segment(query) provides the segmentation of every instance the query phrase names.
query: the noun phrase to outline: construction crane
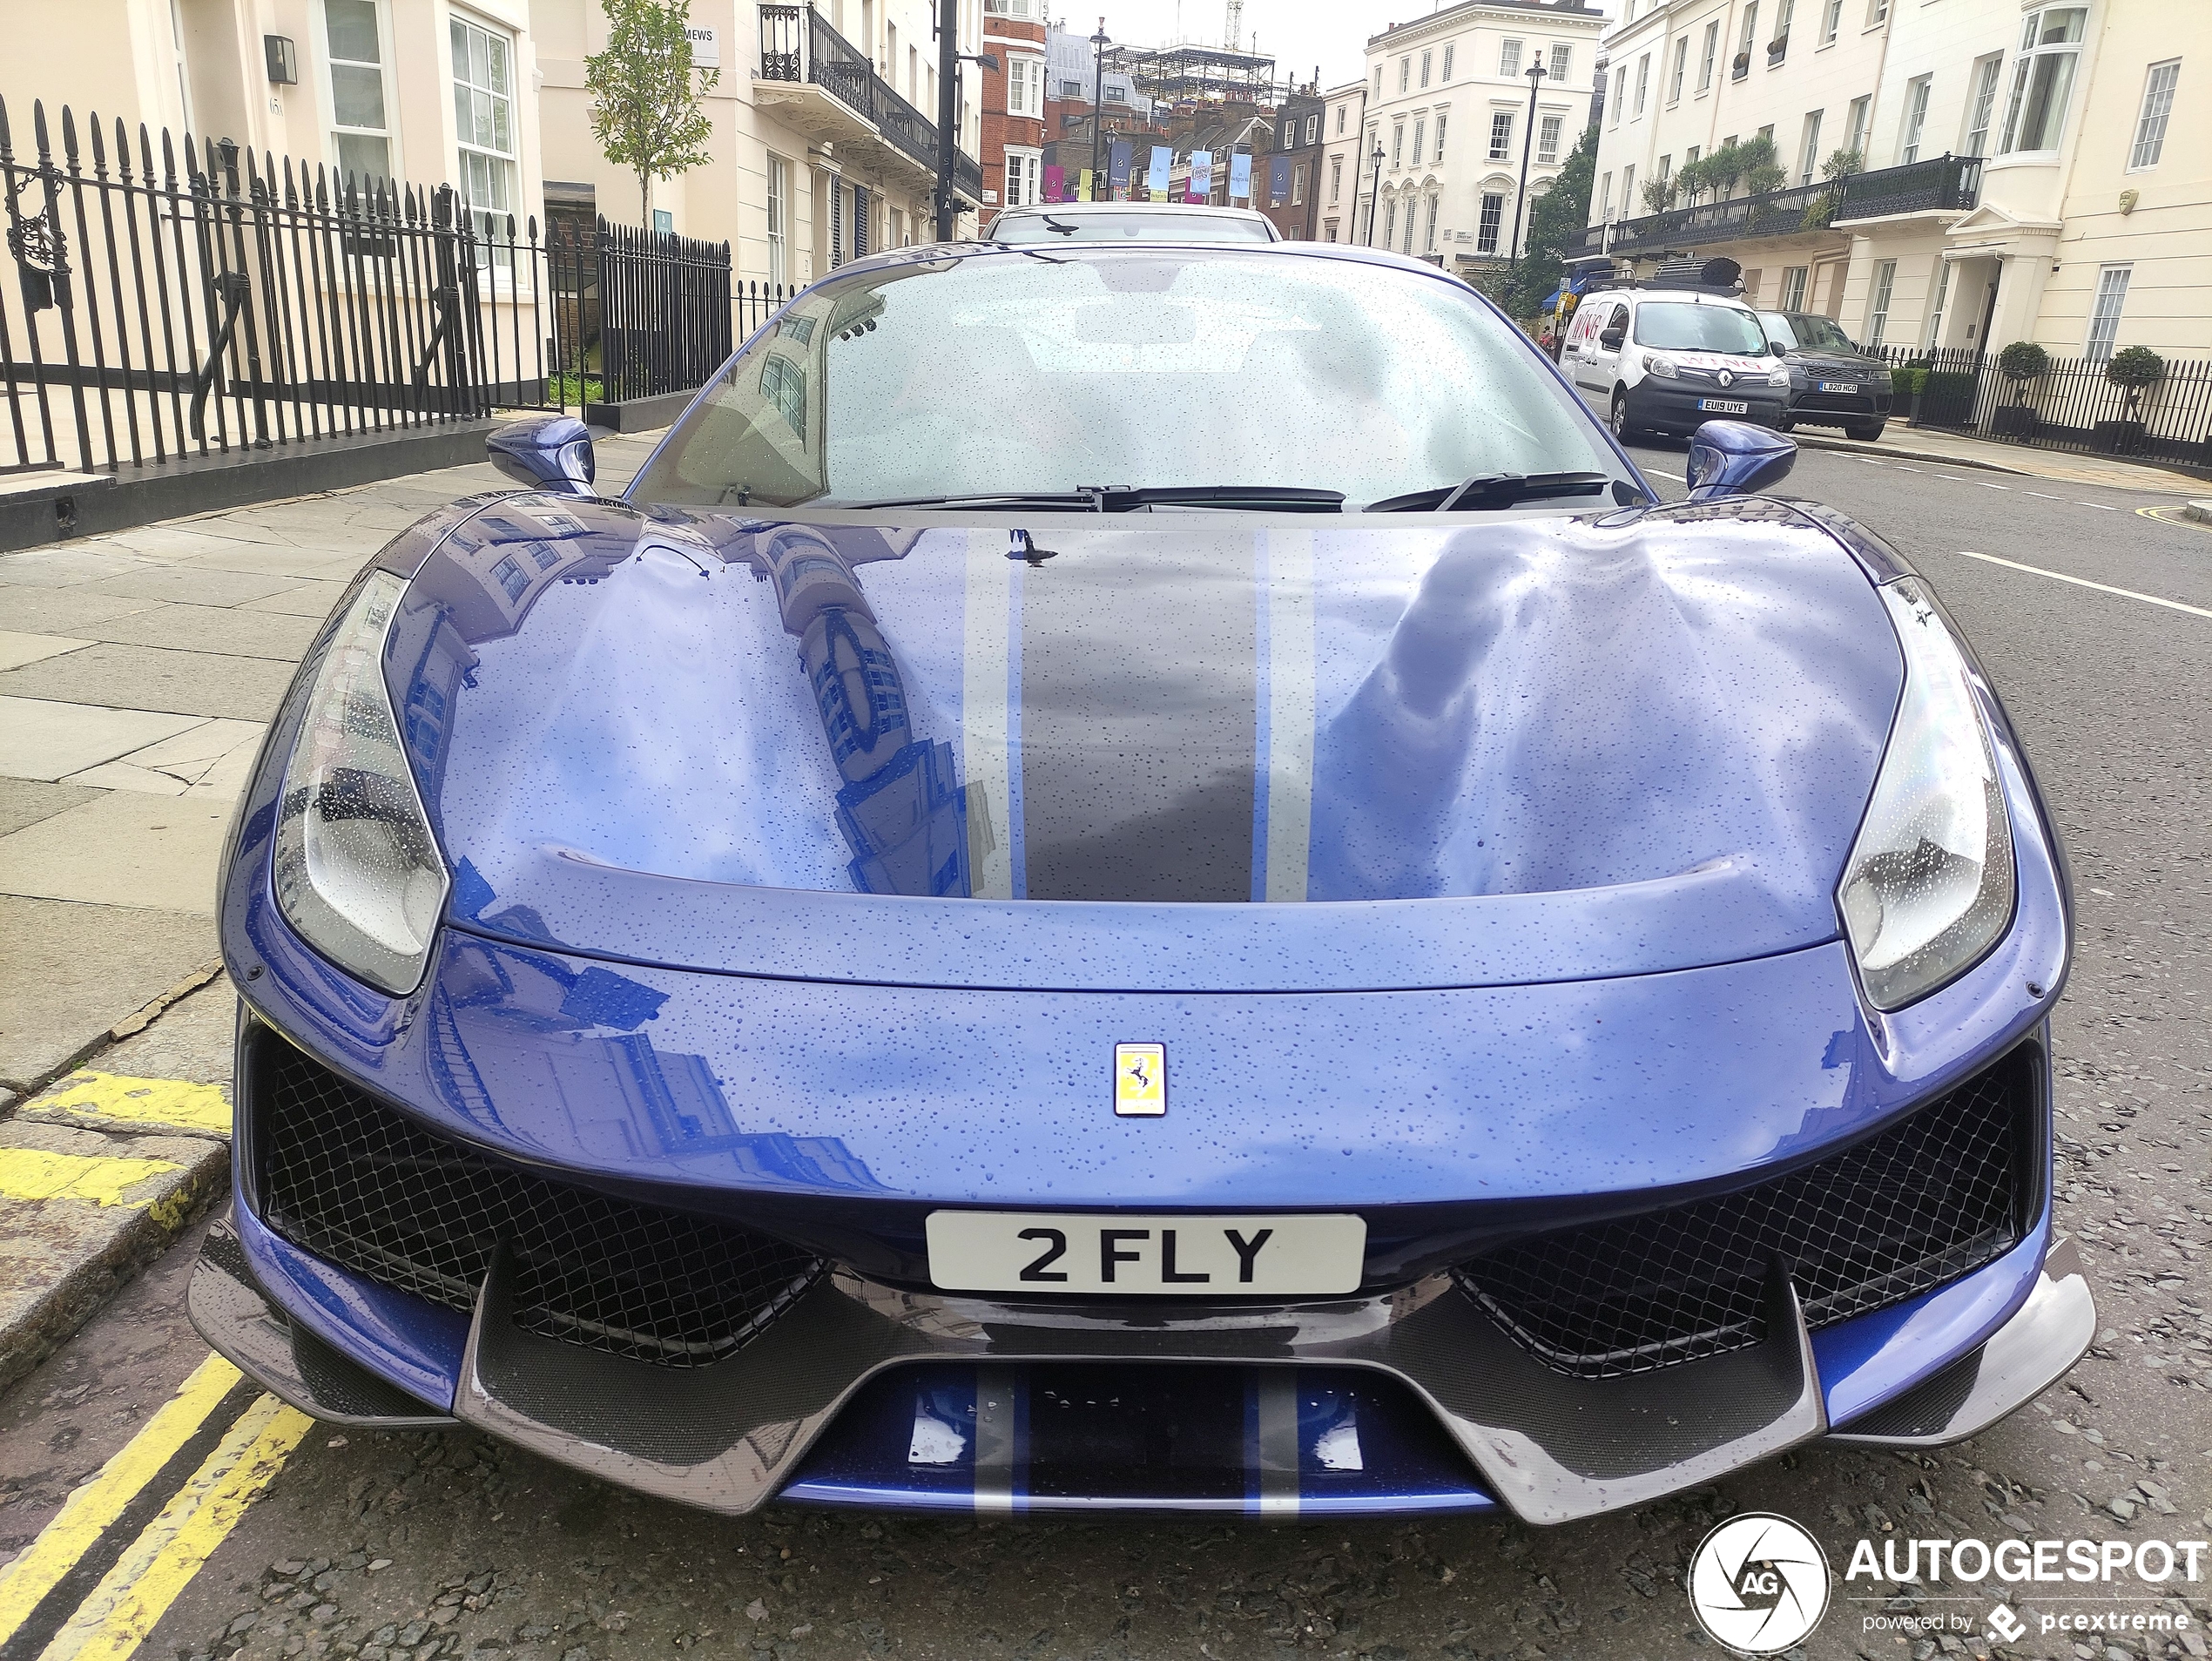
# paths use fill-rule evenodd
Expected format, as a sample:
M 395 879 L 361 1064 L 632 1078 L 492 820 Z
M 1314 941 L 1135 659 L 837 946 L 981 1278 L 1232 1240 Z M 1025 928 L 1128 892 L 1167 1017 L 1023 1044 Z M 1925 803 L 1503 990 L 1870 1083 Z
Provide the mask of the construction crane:
M 1226 0 L 1225 49 L 1232 53 L 1241 51 L 1243 0 Z

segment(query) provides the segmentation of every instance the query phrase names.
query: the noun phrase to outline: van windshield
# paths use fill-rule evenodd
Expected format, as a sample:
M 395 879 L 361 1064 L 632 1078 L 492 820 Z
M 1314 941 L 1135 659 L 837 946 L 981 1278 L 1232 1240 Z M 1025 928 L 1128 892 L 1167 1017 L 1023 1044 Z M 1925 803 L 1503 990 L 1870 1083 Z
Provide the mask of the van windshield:
M 1663 349 L 1719 352 L 1765 356 L 1768 344 L 1764 332 L 1752 313 L 1731 307 L 1659 301 L 1641 306 L 1635 315 L 1634 336 L 1637 344 Z

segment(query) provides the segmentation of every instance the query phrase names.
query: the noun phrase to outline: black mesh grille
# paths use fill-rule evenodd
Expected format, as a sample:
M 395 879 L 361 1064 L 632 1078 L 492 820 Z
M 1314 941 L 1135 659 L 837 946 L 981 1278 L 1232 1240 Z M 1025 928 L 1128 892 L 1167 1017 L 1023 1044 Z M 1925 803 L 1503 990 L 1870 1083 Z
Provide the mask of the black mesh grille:
M 1723 1196 L 1521 1240 L 1459 1266 L 1461 1286 L 1518 1340 L 1554 1369 L 1579 1377 L 1606 1377 L 1642 1372 L 1763 1340 L 1762 1284 L 1777 1257 L 1788 1264 L 1809 1325 L 1817 1327 L 1912 1297 L 1991 1261 L 2019 1242 L 2020 1141 L 2034 1075 L 2028 1056 L 2019 1052 L 1873 1137 L 1784 1177 Z
M 736 1350 L 809 1285 L 823 1264 L 799 1248 L 737 1226 L 606 1197 L 516 1171 L 421 1129 L 286 1044 L 264 1043 L 253 1099 L 261 1198 L 268 1225 L 291 1242 L 368 1278 L 456 1310 L 472 1310 L 496 1249 L 504 1241 L 514 1250 L 516 1319 L 527 1329 L 589 1347 L 678 1367 L 708 1364 Z

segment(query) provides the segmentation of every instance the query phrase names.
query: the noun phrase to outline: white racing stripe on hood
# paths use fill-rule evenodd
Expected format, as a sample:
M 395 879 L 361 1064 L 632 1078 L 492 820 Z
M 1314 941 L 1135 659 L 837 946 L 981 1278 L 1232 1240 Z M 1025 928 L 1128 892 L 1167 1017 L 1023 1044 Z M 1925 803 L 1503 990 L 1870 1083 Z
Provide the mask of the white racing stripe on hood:
M 1013 898 L 1008 716 L 1008 689 L 1015 565 L 1008 557 L 1006 532 L 978 529 L 968 533 L 961 699 L 972 894 L 978 899 Z

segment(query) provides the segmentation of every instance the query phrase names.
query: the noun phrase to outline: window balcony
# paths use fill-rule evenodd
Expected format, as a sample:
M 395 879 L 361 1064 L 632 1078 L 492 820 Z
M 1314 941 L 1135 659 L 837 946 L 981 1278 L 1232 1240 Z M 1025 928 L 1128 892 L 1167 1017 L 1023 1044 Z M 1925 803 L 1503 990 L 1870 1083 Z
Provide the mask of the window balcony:
M 876 73 L 867 57 L 844 37 L 811 5 L 760 4 L 760 71 L 753 84 L 754 105 L 814 141 L 838 145 L 904 182 L 918 196 L 934 189 L 938 157 L 938 127 Z M 964 152 L 955 152 L 954 192 L 971 208 L 981 205 L 981 162 Z
M 1977 158 L 1945 157 L 1827 181 L 1689 206 L 1613 223 L 1587 228 L 1581 253 L 1640 257 L 1712 244 L 1821 234 L 1853 222 L 1925 213 L 1962 213 L 1976 206 L 1982 162 Z

